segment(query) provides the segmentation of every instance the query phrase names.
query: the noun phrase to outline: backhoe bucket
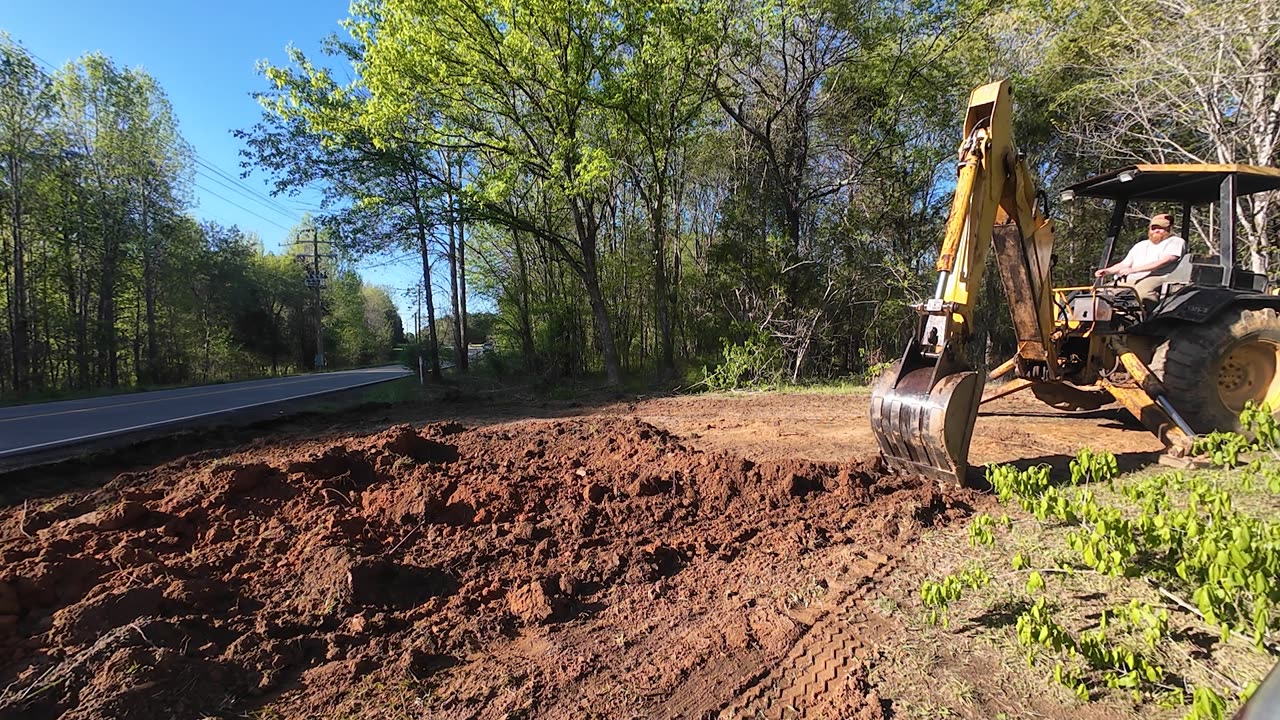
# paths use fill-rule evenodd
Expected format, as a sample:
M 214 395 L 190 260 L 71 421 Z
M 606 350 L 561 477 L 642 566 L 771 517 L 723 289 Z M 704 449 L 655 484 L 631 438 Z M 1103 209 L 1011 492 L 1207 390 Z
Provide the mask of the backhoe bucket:
M 917 354 L 913 360 L 910 350 L 905 358 L 892 366 L 877 381 L 873 390 L 871 406 L 871 424 L 885 458 L 890 467 L 907 472 L 918 473 L 944 481 L 965 484 L 968 450 L 986 376 L 965 366 L 944 362 L 935 363 Z M 903 362 L 913 367 L 902 373 Z

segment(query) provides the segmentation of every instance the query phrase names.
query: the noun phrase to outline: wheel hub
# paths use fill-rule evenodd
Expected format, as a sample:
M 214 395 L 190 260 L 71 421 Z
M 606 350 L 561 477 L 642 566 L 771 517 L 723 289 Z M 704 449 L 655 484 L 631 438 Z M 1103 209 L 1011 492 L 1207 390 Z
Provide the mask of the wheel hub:
M 1280 345 L 1266 340 L 1253 339 L 1244 341 L 1229 352 L 1220 365 L 1217 377 L 1217 388 L 1224 405 L 1235 412 L 1241 411 L 1248 400 L 1260 404 L 1265 402 L 1275 407 L 1280 399 L 1280 378 L 1276 372 L 1280 362 Z

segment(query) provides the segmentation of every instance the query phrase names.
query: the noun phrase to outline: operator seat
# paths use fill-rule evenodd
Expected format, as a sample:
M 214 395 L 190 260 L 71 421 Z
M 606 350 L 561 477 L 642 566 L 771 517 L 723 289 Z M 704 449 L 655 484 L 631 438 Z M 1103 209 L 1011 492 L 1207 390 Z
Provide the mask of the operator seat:
M 1158 293 L 1158 300 L 1162 301 L 1191 283 L 1193 264 L 1195 257 L 1192 253 L 1186 252 L 1180 258 L 1176 265 L 1167 273 L 1163 276 L 1165 280 L 1160 286 Z

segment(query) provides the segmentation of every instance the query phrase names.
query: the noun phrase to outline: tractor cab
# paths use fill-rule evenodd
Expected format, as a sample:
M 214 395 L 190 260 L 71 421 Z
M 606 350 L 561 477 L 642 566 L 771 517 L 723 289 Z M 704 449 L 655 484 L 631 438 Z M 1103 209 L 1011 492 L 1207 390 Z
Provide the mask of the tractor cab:
M 1065 319 L 1070 329 L 1101 333 L 1116 332 L 1143 334 L 1144 326 L 1151 327 L 1168 318 L 1201 323 L 1244 296 L 1266 293 L 1270 288 L 1266 276 L 1240 267 L 1235 261 L 1237 199 L 1253 194 L 1280 188 L 1280 169 L 1231 164 L 1207 165 L 1193 164 L 1145 165 L 1128 166 L 1075 183 L 1062 192 L 1062 201 L 1069 201 L 1082 196 L 1114 200 L 1109 226 L 1098 268 L 1112 264 L 1130 203 L 1147 201 L 1181 209 L 1181 223 L 1174 226 L 1183 239 L 1189 239 L 1193 208 L 1208 206 L 1210 222 L 1215 226 L 1219 252 L 1215 255 L 1195 255 L 1188 251 L 1175 266 L 1162 270 L 1164 280 L 1153 297 L 1144 302 L 1130 285 L 1100 279 L 1091 287 L 1062 288 L 1057 291 L 1060 319 Z

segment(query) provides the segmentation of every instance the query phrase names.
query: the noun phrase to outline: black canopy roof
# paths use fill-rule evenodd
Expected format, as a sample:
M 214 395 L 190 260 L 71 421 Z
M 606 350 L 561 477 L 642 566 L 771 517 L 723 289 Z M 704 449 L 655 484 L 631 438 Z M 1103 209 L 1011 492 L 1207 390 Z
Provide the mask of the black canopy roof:
M 1228 174 L 1236 173 L 1237 197 L 1280 188 L 1280 169 L 1238 164 L 1175 164 L 1159 165 L 1141 164 L 1132 165 L 1086 179 L 1066 188 L 1077 196 L 1116 199 L 1126 197 L 1132 200 L 1145 200 L 1199 204 L 1218 200 L 1220 184 Z

